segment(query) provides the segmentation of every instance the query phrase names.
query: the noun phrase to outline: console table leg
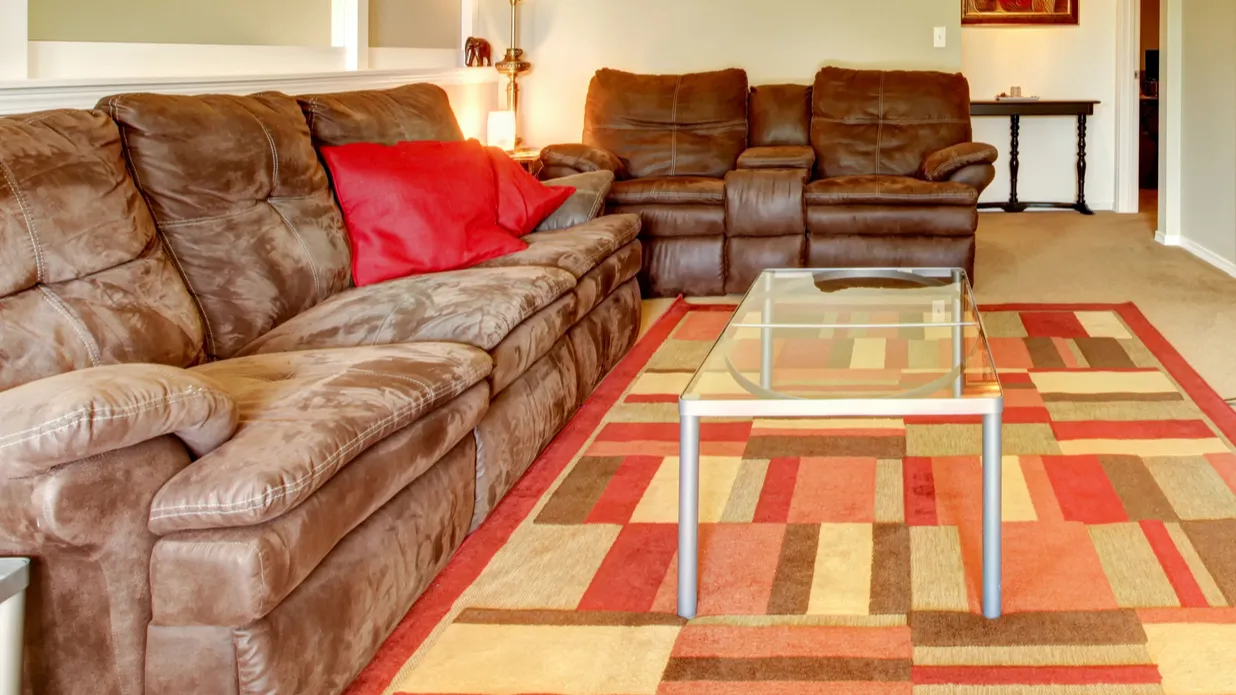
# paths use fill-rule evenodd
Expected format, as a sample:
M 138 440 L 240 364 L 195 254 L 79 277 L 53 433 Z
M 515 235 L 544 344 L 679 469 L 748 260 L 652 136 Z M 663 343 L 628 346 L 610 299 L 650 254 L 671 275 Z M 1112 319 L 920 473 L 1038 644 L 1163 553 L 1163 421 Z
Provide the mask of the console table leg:
M 1018 199 L 1019 150 L 1020 116 L 1016 114 L 1010 116 L 1010 161 L 1009 165 L 1010 177 L 1010 195 L 1008 203 L 1004 208 L 1006 212 L 1022 212 L 1025 208 L 1020 203 Z
M 1077 195 L 1076 208 L 1078 212 L 1089 215 L 1094 214 L 1087 204 L 1085 197 L 1085 183 L 1087 167 L 1086 152 L 1087 128 L 1087 116 L 1083 114 L 1078 116 L 1078 130 L 1077 177 Z

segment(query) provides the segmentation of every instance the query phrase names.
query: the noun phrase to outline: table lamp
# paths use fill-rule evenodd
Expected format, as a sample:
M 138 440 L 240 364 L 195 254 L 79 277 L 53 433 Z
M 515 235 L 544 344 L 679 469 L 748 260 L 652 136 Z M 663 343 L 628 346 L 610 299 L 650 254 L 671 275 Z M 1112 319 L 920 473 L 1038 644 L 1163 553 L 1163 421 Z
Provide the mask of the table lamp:
M 523 59 L 523 50 L 518 47 L 519 20 L 518 11 L 520 0 L 509 0 L 511 9 L 511 31 L 510 46 L 506 51 L 504 58 L 495 65 L 496 70 L 509 80 L 506 88 L 507 96 L 507 109 L 512 113 L 515 120 L 514 140 L 515 148 L 522 144 L 518 131 L 518 114 L 519 90 L 517 82 L 518 76 L 530 70 L 533 65 Z
M 510 110 L 490 112 L 488 116 L 487 137 L 487 144 L 494 147 L 498 147 L 509 153 L 515 149 L 516 137 L 516 125 L 515 112 Z

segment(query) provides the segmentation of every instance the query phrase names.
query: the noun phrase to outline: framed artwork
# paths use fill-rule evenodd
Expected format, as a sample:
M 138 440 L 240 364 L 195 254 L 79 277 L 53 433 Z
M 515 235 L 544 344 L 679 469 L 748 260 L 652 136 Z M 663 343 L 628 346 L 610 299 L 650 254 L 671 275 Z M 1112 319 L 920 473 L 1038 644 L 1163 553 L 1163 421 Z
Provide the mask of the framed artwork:
M 961 0 L 962 10 L 962 24 L 998 25 L 1003 24 L 1078 24 L 1078 5 L 1081 0 Z

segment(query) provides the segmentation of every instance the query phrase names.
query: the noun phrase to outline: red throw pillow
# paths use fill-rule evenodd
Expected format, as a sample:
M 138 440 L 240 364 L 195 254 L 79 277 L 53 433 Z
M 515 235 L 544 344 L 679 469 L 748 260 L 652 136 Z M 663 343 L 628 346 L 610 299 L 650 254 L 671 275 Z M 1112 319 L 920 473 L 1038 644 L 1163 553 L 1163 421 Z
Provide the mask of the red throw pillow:
M 546 218 L 555 211 L 575 192 L 575 188 L 569 186 L 553 187 L 545 186 L 500 148 L 488 147 L 497 184 L 498 198 L 498 224 L 516 236 L 522 236 L 531 232 Z
M 401 277 L 463 268 L 527 248 L 527 244 L 511 236 L 497 222 L 497 191 L 492 164 L 483 146 L 475 140 L 463 142 L 403 142 L 390 146 L 372 143 L 358 143 L 321 148 L 332 177 L 352 245 L 352 268 L 355 285 L 362 286 Z

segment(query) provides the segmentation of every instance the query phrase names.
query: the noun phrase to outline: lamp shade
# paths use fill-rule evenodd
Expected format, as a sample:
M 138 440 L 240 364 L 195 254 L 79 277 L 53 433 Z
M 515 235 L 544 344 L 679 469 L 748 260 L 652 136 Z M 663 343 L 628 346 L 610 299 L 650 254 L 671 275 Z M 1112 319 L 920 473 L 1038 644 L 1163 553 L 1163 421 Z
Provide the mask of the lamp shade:
M 508 110 L 503 111 L 494 111 L 489 113 L 487 132 L 487 141 L 488 145 L 501 148 L 506 151 L 512 151 L 515 147 L 516 133 L 515 112 Z

